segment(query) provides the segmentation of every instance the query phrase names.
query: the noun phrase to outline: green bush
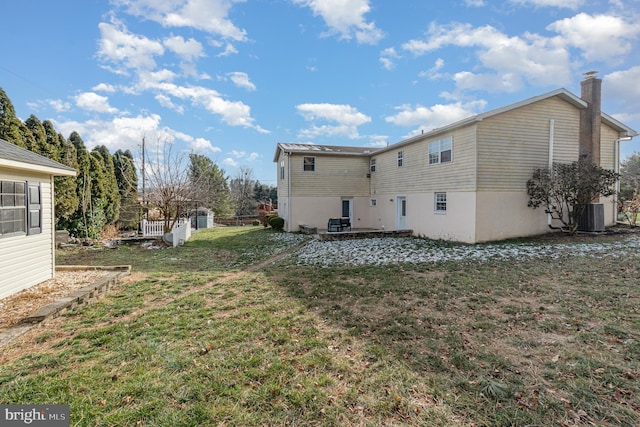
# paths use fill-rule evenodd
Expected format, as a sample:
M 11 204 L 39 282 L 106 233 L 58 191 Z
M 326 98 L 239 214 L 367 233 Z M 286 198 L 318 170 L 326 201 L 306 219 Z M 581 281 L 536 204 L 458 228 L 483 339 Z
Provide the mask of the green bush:
M 253 226 L 257 226 L 260 225 L 260 221 L 256 220 L 255 219 L 252 223 Z
M 269 219 L 269 225 L 275 230 L 282 230 L 284 226 L 284 219 L 276 215 L 275 216 L 271 216 Z

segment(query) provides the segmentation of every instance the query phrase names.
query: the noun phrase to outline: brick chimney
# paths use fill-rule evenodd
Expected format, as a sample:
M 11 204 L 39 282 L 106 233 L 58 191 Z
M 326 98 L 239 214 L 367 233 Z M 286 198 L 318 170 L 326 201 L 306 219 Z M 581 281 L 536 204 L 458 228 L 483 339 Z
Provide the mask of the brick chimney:
M 600 165 L 600 146 L 601 124 L 601 92 L 602 80 L 597 78 L 597 70 L 584 73 L 585 78 L 581 83 L 581 98 L 587 102 L 587 108 L 580 111 L 580 129 L 579 152 L 580 158 L 590 160 L 597 165 Z

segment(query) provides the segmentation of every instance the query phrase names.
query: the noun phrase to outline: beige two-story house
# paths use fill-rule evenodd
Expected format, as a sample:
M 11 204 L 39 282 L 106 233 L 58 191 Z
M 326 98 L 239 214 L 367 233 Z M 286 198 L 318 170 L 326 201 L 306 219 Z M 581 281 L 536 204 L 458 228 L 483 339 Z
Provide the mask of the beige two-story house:
M 586 156 L 606 169 L 619 170 L 619 141 L 638 135 L 636 131 L 600 111 L 600 80 L 591 75 L 582 84 L 581 97 L 560 89 L 466 119 L 381 148 L 371 148 L 278 143 L 274 158 L 277 165 L 279 213 L 285 220 L 285 230 L 297 231 L 302 224 L 326 230 L 328 218 L 348 216 L 354 229 L 412 230 L 415 236 L 472 243 L 535 235 L 550 231 L 549 225 L 556 226 L 542 209 L 531 209 L 527 205 L 526 183 L 536 168 L 548 167 L 554 162 L 572 162 Z M 605 225 L 614 225 L 616 216 L 615 196 L 603 200 Z

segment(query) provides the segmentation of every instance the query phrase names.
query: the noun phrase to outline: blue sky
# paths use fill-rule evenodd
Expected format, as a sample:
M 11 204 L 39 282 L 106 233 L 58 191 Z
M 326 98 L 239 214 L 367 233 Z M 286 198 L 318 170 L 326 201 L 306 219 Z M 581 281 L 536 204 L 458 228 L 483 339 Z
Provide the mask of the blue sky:
M 89 148 L 102 143 L 112 151 L 128 148 L 137 155 L 143 135 L 150 144 L 169 140 L 180 150 L 207 155 L 234 178 L 240 167 L 252 168 L 254 178 L 265 184 L 276 185 L 276 167 L 272 160 L 277 142 L 364 146 L 382 146 L 430 129 L 562 87 L 578 95 L 583 71 L 598 70 L 603 82 L 603 111 L 640 132 L 640 0 L 509 0 L 505 1 L 463 0 L 448 2 L 396 0 L 24 0 L 5 2 L 2 8 L 0 83 L 23 121 L 31 114 L 50 120 L 65 137 L 77 130 Z M 640 136 L 622 144 L 622 157 L 640 151 Z

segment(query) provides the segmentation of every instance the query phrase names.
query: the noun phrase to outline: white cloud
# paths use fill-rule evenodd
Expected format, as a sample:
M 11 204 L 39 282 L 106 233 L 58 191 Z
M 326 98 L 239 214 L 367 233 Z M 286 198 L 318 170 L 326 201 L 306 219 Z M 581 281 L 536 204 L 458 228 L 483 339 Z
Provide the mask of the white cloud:
M 62 112 L 70 110 L 71 106 L 72 105 L 68 102 L 60 100 L 48 100 L 47 102 L 54 110 L 58 112 Z
M 483 0 L 465 0 L 465 5 L 471 7 L 481 7 L 485 6 L 485 4 Z
M 163 94 L 157 94 L 155 97 L 159 104 L 164 107 L 175 111 L 179 113 L 179 114 L 183 114 L 184 112 L 184 108 L 185 107 L 174 104 L 171 98 L 170 97 Z
M 90 120 L 81 122 L 75 121 L 58 121 L 54 123 L 56 128 L 64 135 L 68 135 L 75 130 L 80 134 L 88 148 L 91 149 L 97 145 L 106 145 L 112 153 L 119 149 L 124 150 L 128 149 L 135 153 L 140 152 L 141 137 L 146 136 L 147 141 L 155 141 L 159 138 L 176 133 L 170 129 L 160 127 L 161 118 L 158 114 L 145 115 L 140 115 L 133 117 L 117 117 L 109 121 L 101 120 Z
M 417 56 L 449 46 L 455 46 L 463 48 L 477 48 L 476 54 L 481 63 L 489 72 L 478 73 L 466 71 L 457 73 L 455 79 L 464 89 L 484 89 L 489 88 L 496 91 L 513 91 L 521 88 L 525 82 L 539 86 L 567 84 L 570 80 L 570 58 L 569 53 L 562 39 L 558 37 L 547 38 L 534 34 L 527 33 L 520 37 L 510 37 L 491 26 L 474 27 L 470 24 L 454 23 L 447 25 L 438 25 L 432 22 L 425 40 L 410 40 L 401 47 Z
M 234 167 L 239 167 L 239 162 L 229 157 L 226 157 L 222 162 L 224 165 Z
M 371 9 L 369 4 L 370 0 L 292 0 L 297 4 L 308 7 L 312 10 L 315 15 L 320 15 L 330 29 L 328 35 L 339 34 L 342 39 L 350 39 L 355 38 L 358 43 L 367 44 L 375 44 L 385 36 L 382 31 L 376 27 L 374 22 L 367 22 L 364 17 Z
M 203 47 L 201 43 L 192 38 L 186 40 L 180 36 L 172 36 L 164 39 L 163 43 L 165 47 L 172 51 L 185 61 L 191 62 L 204 55 Z
M 232 72 L 227 74 L 231 80 L 236 86 L 252 91 L 256 90 L 256 86 L 250 81 L 249 77 L 246 73 L 242 72 Z
M 99 42 L 99 46 L 98 55 L 101 59 L 113 62 L 116 66 L 120 65 L 130 69 L 151 69 L 155 68 L 156 64 L 154 56 L 164 54 L 164 48 L 162 43 L 148 38 L 144 36 L 131 34 L 121 25 L 117 25 L 106 23 L 100 23 L 98 26 L 101 33 L 101 38 Z
M 584 0 L 511 0 L 513 3 L 527 6 L 530 5 L 536 7 L 547 7 L 566 8 L 570 9 L 575 10 L 584 4 Z
M 225 99 L 215 90 L 199 86 L 181 86 L 168 82 L 162 82 L 149 85 L 145 88 L 158 91 L 166 97 L 171 97 L 189 101 L 194 104 L 205 109 L 211 113 L 221 116 L 222 121 L 231 126 L 241 126 L 251 128 L 261 133 L 271 133 L 267 130 L 262 128 L 254 123 L 255 122 L 250 113 L 251 107 L 239 101 L 230 101 Z M 168 100 L 165 97 L 164 102 Z
M 247 160 L 252 161 L 254 161 L 259 159 L 263 156 L 256 152 L 252 152 L 247 156 Z
M 640 33 L 640 25 L 634 22 L 627 22 L 619 17 L 604 15 L 590 15 L 583 12 L 573 17 L 560 20 L 549 25 L 546 29 L 559 33 L 568 45 L 580 49 L 584 58 L 589 61 L 608 61 L 620 59 L 631 52 L 633 46 L 631 40 L 635 39 Z
M 445 64 L 444 60 L 442 58 L 438 58 L 435 62 L 433 67 L 428 70 L 420 72 L 419 75 L 421 77 L 427 78 L 431 80 L 436 80 L 443 77 L 443 73 L 438 72 L 443 68 Z
M 299 113 L 308 121 L 322 121 L 335 122 L 336 124 L 316 126 L 316 124 L 309 129 L 300 131 L 300 136 L 308 138 L 321 135 L 332 136 L 342 135 L 354 139 L 359 138 L 358 126 L 371 122 L 371 117 L 357 111 L 357 109 L 349 105 L 331 104 L 326 103 L 314 104 L 307 103 L 295 106 Z
M 102 113 L 116 113 L 118 110 L 115 108 L 110 106 L 107 97 L 99 95 L 93 92 L 86 92 L 76 95 L 74 99 L 78 107 L 85 110 Z
M 604 76 L 603 79 L 603 101 L 614 104 L 617 108 L 618 112 L 609 112 L 618 120 L 624 123 L 629 123 L 635 121 L 640 121 L 640 83 L 640 66 L 635 66 L 626 70 L 617 71 Z M 635 129 L 636 131 L 640 131 L 640 129 Z
M 93 91 L 98 91 L 103 92 L 112 93 L 116 92 L 116 87 L 113 85 L 105 83 L 100 83 L 92 88 Z
M 246 40 L 246 31 L 235 26 L 228 18 L 229 11 L 235 3 L 242 3 L 246 0 L 113 0 L 113 3 L 124 7 L 129 14 L 143 17 L 157 22 L 166 27 L 186 27 L 200 30 L 229 39 L 240 41 Z
M 384 49 L 381 53 L 379 60 L 385 69 L 390 70 L 395 67 L 395 61 L 393 60 L 400 58 L 395 49 L 393 47 Z
M 419 105 L 414 106 L 408 105 L 402 105 L 395 108 L 401 112 L 385 118 L 387 122 L 400 126 L 409 127 L 418 126 L 418 129 L 413 133 L 419 133 L 421 129 L 427 131 L 444 126 L 474 115 L 486 106 L 485 101 L 473 101 L 465 103 L 459 102 L 448 104 L 437 104 L 430 107 Z

